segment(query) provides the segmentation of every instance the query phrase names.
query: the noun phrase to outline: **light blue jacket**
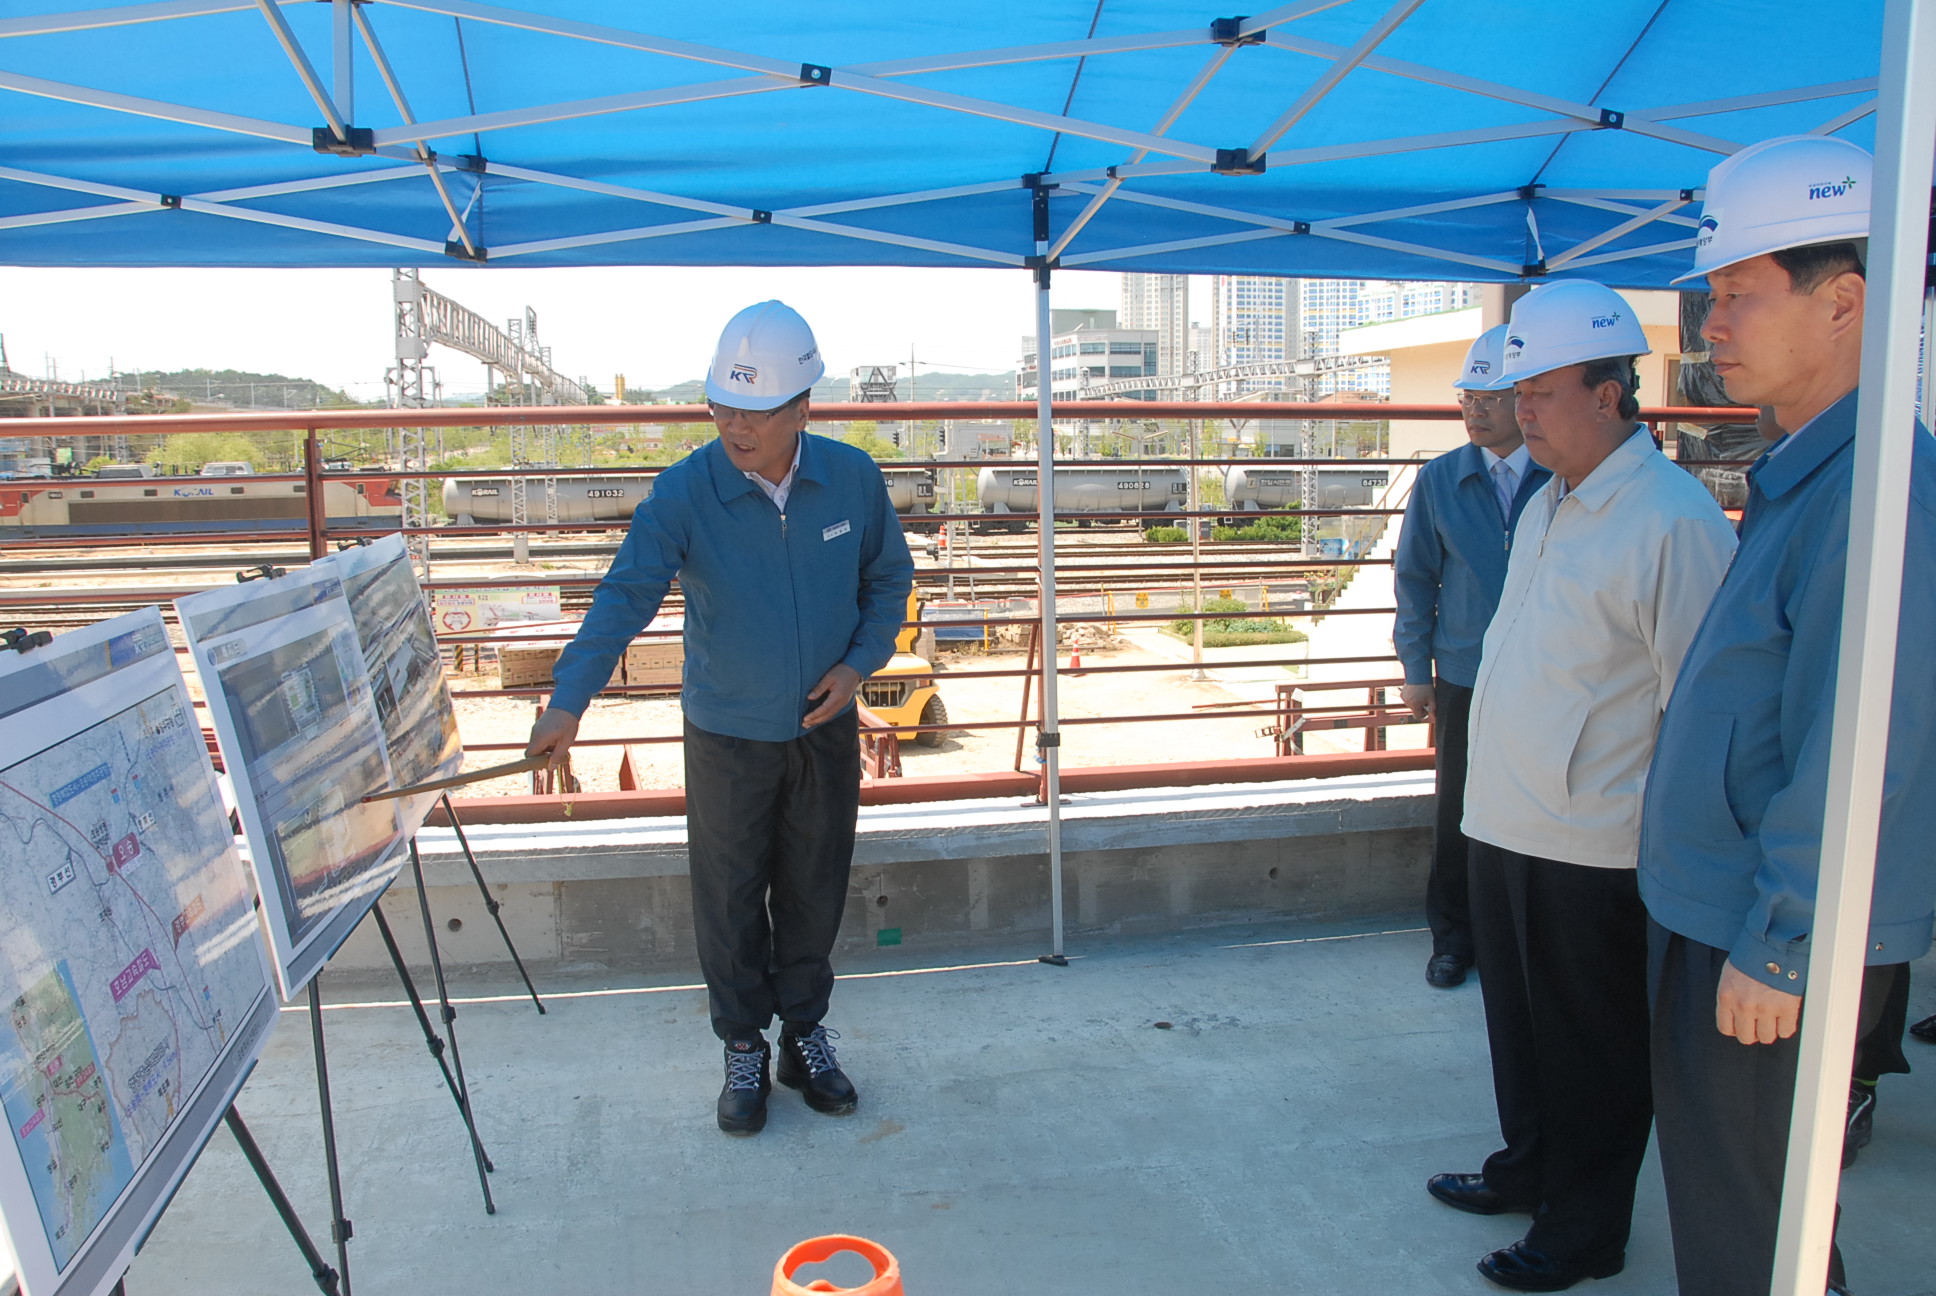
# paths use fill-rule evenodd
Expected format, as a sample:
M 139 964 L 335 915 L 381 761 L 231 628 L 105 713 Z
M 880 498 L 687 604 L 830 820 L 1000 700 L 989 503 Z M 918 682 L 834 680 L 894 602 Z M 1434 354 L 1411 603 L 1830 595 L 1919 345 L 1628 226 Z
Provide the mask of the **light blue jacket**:
M 1520 482 L 1509 518 L 1503 515 L 1480 449 L 1469 443 L 1426 464 L 1419 470 L 1394 556 L 1397 615 L 1392 639 L 1407 683 L 1430 684 L 1436 676 L 1469 689 L 1476 681 L 1485 631 L 1497 607 L 1505 582 L 1513 530 L 1526 504 L 1552 475 L 1530 461 Z
M 1856 396 L 1850 393 L 1752 468 L 1739 550 L 1686 657 L 1661 725 L 1645 795 L 1639 859 L 1639 889 L 1650 912 L 1665 928 L 1729 953 L 1734 966 L 1770 986 L 1798 994 L 1805 984 L 1816 900 L 1848 539 Z M 1936 880 L 1936 551 L 1936 442 L 1916 427 L 1895 682 L 1867 963 L 1888 964 L 1914 960 L 1930 947 Z
M 712 733 L 767 742 L 798 738 L 809 692 L 834 664 L 845 662 L 864 679 L 889 661 L 904 617 L 914 566 L 880 471 L 865 453 L 843 443 L 803 433 L 799 465 L 784 513 L 731 463 L 716 439 L 658 475 L 648 498 L 636 509 L 625 541 L 600 585 L 580 630 L 554 665 L 552 706 L 581 715 L 637 633 L 651 621 L 676 574 L 685 598 L 685 658 L 682 703 L 691 724 Z

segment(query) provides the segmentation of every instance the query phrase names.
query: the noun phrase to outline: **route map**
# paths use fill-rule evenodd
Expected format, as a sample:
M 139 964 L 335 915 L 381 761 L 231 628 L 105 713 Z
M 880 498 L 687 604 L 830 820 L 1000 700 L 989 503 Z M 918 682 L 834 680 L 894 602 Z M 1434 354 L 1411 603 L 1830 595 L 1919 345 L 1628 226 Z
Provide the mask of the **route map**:
M 0 677 L 0 732 L 11 763 L 0 769 L 0 883 L 8 900 L 0 913 L 0 1101 L 47 1255 L 55 1271 L 66 1271 L 142 1172 L 148 1170 L 205 1083 L 241 1041 L 251 1060 L 273 1010 L 250 877 L 237 855 L 200 732 L 158 613 L 150 611 L 60 638 Z M 0 1173 L 0 1204 L 31 1292 L 39 1293 L 17 1206 Z M 186 1163 L 159 1169 L 178 1178 Z

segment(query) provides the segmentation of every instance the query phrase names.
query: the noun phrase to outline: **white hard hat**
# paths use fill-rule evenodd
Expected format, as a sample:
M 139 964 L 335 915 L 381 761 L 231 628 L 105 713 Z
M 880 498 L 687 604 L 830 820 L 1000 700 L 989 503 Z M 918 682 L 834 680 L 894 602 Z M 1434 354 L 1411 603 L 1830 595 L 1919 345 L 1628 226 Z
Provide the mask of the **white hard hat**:
M 1506 381 L 1515 382 L 1557 369 L 1600 359 L 1651 354 L 1651 349 L 1631 305 L 1615 291 L 1601 284 L 1583 280 L 1570 280 L 1536 286 L 1513 305 L 1502 355 Z
M 809 389 L 826 370 L 811 328 L 796 311 L 775 299 L 747 307 L 732 318 L 723 330 L 705 385 L 707 398 L 722 405 L 751 410 L 773 410 Z
M 1511 386 L 1511 380 L 1504 376 L 1503 351 L 1507 330 L 1507 325 L 1499 325 L 1482 333 L 1472 344 L 1467 353 L 1461 375 L 1454 383 L 1455 388 L 1480 391 L 1500 390 Z
M 1862 239 L 1868 237 L 1874 158 L 1860 146 L 1842 139 L 1809 135 L 1774 138 L 1748 147 L 1719 162 L 1709 173 L 1692 270 L 1672 281 L 1680 283 L 1759 255 L 1813 244 Z

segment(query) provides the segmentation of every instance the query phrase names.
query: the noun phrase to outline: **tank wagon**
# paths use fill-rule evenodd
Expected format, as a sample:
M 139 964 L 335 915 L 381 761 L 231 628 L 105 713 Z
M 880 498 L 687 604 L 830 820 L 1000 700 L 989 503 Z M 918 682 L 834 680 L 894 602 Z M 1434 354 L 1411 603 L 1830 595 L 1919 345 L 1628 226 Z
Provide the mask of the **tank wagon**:
M 1233 465 L 1225 470 L 1224 478 L 1227 506 L 1234 512 L 1305 508 L 1303 469 L 1280 465 Z M 1389 468 L 1345 466 L 1317 466 L 1312 508 L 1366 507 L 1372 505 L 1390 482 Z
M 587 525 L 627 522 L 640 502 L 650 493 L 652 479 L 643 477 L 612 478 L 580 474 L 552 476 L 557 492 L 557 522 Z M 443 509 L 458 526 L 508 525 L 512 521 L 513 481 L 508 478 L 477 479 L 451 478 L 446 480 L 442 492 Z M 547 517 L 546 476 L 525 477 L 526 521 L 544 521 Z
M 650 494 L 652 477 L 610 477 L 579 474 L 555 476 L 558 522 L 591 525 L 627 523 L 640 502 Z M 508 478 L 475 479 L 447 478 L 442 491 L 443 509 L 458 526 L 508 525 L 512 520 L 512 480 Z M 905 520 L 933 515 L 936 497 L 935 474 L 929 469 L 886 469 L 883 473 L 894 509 Z M 527 521 L 546 518 L 545 477 L 525 477 Z
M 309 521 L 305 482 L 240 480 L 211 477 L 128 477 L 116 476 L 0 481 L 0 537 L 51 538 L 108 535 L 142 536 L 225 532 L 301 533 Z M 323 485 L 324 512 L 331 527 L 365 527 L 401 523 L 401 501 L 394 482 L 380 478 L 330 478 Z
M 1086 527 L 1096 514 L 1140 514 L 1178 512 L 1186 506 L 1189 494 L 1188 476 L 1183 468 L 1127 465 L 1123 467 L 1088 467 L 1058 468 L 1054 475 L 1054 513 L 1061 518 L 1073 516 Z M 1025 520 L 1001 521 L 1000 515 L 1036 511 L 1038 471 L 1034 466 L 983 467 L 978 476 L 977 491 L 983 514 L 978 529 L 1020 531 L 1030 525 Z
M 936 501 L 936 476 L 934 470 L 922 468 L 882 468 L 891 504 L 909 530 L 928 531 L 939 530 L 939 520 L 924 525 L 921 520 L 934 516 Z

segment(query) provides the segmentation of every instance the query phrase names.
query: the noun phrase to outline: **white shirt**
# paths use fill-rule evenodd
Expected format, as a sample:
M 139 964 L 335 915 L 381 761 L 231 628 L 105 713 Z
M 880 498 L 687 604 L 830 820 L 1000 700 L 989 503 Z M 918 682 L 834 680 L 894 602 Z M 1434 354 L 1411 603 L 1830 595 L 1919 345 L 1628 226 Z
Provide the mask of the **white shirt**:
M 796 437 L 795 451 L 788 471 L 777 485 L 768 481 L 758 473 L 750 471 L 742 473 L 746 478 L 755 483 L 774 504 L 779 511 L 784 513 L 800 462 L 801 447 L 800 438 L 804 436 L 804 432 Z
M 1529 501 L 1521 518 L 1498 611 L 1487 630 L 1471 708 L 1464 833 L 1524 855 L 1595 867 L 1634 868 L 1636 863 L 1642 795 L 1658 723 L 1682 661 L 1733 553 L 1735 533 L 1700 482 L 1662 456 L 1639 428 L 1563 499 L 1558 474 Z
M 1510 519 L 1513 501 L 1530 463 L 1530 452 L 1523 441 L 1515 450 L 1503 458 L 1488 448 L 1481 447 L 1481 454 L 1496 495 L 1500 499 L 1503 515 Z

